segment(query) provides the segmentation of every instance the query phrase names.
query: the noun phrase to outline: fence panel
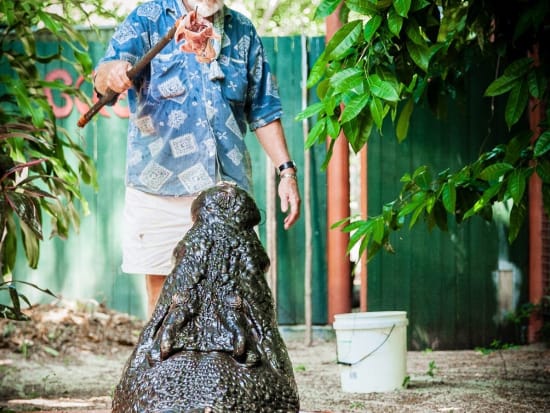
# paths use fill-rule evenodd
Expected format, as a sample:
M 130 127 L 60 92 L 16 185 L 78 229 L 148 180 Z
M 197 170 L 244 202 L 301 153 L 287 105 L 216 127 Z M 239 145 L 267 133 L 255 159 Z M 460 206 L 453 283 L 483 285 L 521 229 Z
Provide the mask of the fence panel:
M 368 265 L 368 307 L 369 311 L 384 310 L 407 310 L 409 319 L 408 340 L 410 349 L 471 348 L 475 346 L 487 346 L 495 339 L 503 336 L 505 312 L 513 311 L 526 297 L 528 277 L 527 244 L 523 235 L 510 246 L 506 240 L 506 225 L 502 220 L 488 224 L 477 216 L 462 225 L 450 224 L 448 233 L 435 229 L 430 232 L 424 223 L 417 223 L 412 233 L 405 228 L 391 238 L 397 253 L 391 255 L 384 253 L 374 258 Z M 489 128 L 496 132 L 493 136 L 506 136 L 503 125 L 496 122 L 503 117 L 491 113 L 490 100 L 482 98 L 483 80 L 492 75 L 491 69 L 481 64 L 475 76 L 467 80 L 465 97 L 449 102 L 446 114 L 438 120 L 428 108 L 416 107 L 411 121 L 408 138 L 401 144 L 397 143 L 392 128 L 386 127 L 381 135 L 369 140 L 369 214 L 378 215 L 382 209 L 382 205 L 394 199 L 401 189 L 400 176 L 422 165 L 429 165 L 435 174 L 447 168 L 454 172 L 465 163 L 475 160 L 479 152 L 492 148 L 500 142 L 487 139 Z M 508 268 L 513 272 L 513 283 L 509 292 L 503 291 L 502 278 Z M 496 114 L 501 110 L 497 103 Z
M 56 239 L 47 240 L 42 243 L 41 259 L 38 270 L 28 270 L 24 256 L 20 254 L 15 276 L 45 287 L 69 299 L 96 299 L 117 310 L 140 316 L 145 314 L 145 292 L 143 278 L 122 273 L 120 269 L 121 241 L 119 232 L 123 203 L 128 109 L 123 98 L 115 107 L 105 107 L 83 130 L 76 127 L 77 119 L 88 109 L 81 101 L 61 96 L 53 96 L 52 104 L 58 118 L 58 125 L 67 129 L 75 139 L 79 139 L 96 162 L 99 178 L 99 190 L 96 194 L 89 188 L 84 189 L 90 208 L 90 215 L 83 218 L 79 233 L 72 233 L 67 241 Z M 308 47 L 303 50 L 301 37 L 264 38 L 269 60 L 278 78 L 284 113 L 283 123 L 291 152 L 299 165 L 303 165 L 304 153 L 302 124 L 293 119 L 301 108 L 302 80 L 301 53 L 307 53 L 312 63 L 322 50 L 322 39 L 307 39 Z M 303 219 L 294 227 L 286 232 L 280 224 L 278 230 L 278 309 L 280 322 L 284 324 L 303 323 L 304 313 L 304 223 Z M 261 210 L 266 212 L 266 173 L 271 166 L 253 134 L 247 134 L 247 138 L 253 161 L 254 179 L 253 192 Z M 315 233 L 325 233 L 324 206 L 325 195 L 323 174 L 316 168 L 311 172 L 318 206 L 313 224 Z M 57 63 L 40 68 L 47 79 L 62 79 L 69 84 L 82 83 L 71 66 Z M 325 286 L 324 240 L 319 236 L 314 246 L 317 250 L 314 255 L 314 285 Z M 98 38 L 93 31 L 88 33 L 92 61 L 97 62 L 104 53 L 106 42 L 113 31 L 103 30 Z M 314 290 L 314 323 L 325 324 L 326 291 L 323 287 Z M 39 302 L 49 299 L 32 289 L 25 292 L 33 302 Z M 45 53 L 59 46 L 50 42 L 42 42 L 39 49 Z M 265 246 L 265 218 L 258 229 Z M 317 149 L 311 152 L 313 158 L 324 156 L 324 150 Z M 83 83 L 81 88 L 92 96 L 91 84 Z M 277 219 L 281 225 L 283 217 L 279 211 Z M 300 181 L 303 186 L 303 171 L 300 171 Z

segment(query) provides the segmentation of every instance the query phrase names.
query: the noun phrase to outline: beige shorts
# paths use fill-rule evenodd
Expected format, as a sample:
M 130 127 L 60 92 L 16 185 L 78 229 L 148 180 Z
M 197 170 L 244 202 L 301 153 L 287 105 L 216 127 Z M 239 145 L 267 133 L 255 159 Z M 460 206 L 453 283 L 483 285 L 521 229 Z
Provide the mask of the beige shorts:
M 126 188 L 124 212 L 123 217 L 122 252 L 122 272 L 133 274 L 168 275 L 171 271 L 173 266 L 172 257 L 174 248 L 192 225 L 190 209 L 194 196 L 178 197 L 167 197 L 151 195 L 131 188 Z

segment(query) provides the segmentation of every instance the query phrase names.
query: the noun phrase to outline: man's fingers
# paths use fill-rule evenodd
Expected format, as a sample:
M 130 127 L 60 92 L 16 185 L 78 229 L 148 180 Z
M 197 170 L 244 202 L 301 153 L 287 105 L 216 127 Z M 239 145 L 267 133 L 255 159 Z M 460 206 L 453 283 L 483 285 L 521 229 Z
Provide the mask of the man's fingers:
M 300 205 L 299 207 L 300 202 L 295 200 L 291 200 L 289 204 L 290 204 L 290 210 L 284 220 L 284 225 L 285 229 L 289 229 L 294 223 L 296 223 L 299 218 L 300 214 Z
M 111 72 L 108 81 L 108 87 L 112 90 L 117 93 L 121 93 L 123 92 L 132 86 L 132 81 L 127 77 L 127 72 L 132 66 L 127 62 L 117 65 Z
M 282 212 L 285 213 L 288 211 L 289 203 L 287 198 L 285 197 L 281 197 L 280 203 L 281 209 Z
M 279 185 L 279 191 L 281 210 L 284 214 L 288 212 L 284 220 L 284 225 L 285 229 L 289 229 L 298 219 L 300 214 L 300 207 L 301 199 L 298 190 L 297 183 L 293 180 L 287 179 L 281 181 Z

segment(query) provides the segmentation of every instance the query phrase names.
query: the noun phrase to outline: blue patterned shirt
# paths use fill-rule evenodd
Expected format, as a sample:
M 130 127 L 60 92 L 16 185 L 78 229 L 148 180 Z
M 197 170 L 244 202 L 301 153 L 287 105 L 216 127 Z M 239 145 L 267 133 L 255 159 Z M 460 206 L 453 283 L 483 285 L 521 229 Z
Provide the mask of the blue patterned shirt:
M 251 162 L 244 140 L 247 126 L 253 130 L 280 118 L 282 110 L 277 88 L 266 59 L 261 41 L 250 21 L 240 13 L 226 7 L 216 18 L 224 33 L 218 48 L 220 54 L 213 63 L 199 63 L 195 55 L 181 51 L 175 41 L 171 41 L 152 61 L 134 82 L 134 87 L 128 90 L 128 103 L 131 113 L 128 132 L 126 185 L 148 193 L 170 196 L 180 196 L 194 194 L 220 180 L 233 181 L 249 191 L 251 186 Z M 139 5 L 117 29 L 100 64 L 112 60 L 124 60 L 134 64 L 175 25 L 177 19 L 186 13 L 181 0 L 156 0 Z

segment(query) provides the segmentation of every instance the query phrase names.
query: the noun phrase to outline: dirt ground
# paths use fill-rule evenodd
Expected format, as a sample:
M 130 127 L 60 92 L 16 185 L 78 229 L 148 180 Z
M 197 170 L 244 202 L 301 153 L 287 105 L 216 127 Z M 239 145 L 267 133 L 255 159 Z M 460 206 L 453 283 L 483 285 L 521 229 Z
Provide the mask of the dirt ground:
M 382 393 L 347 393 L 342 391 L 335 339 L 328 335 L 316 335 L 312 345 L 308 346 L 295 334 L 285 339 L 294 368 L 300 395 L 302 412 L 540 412 L 550 412 L 550 349 L 538 344 L 493 351 L 451 351 L 407 352 L 408 386 L 401 390 Z M 94 302 L 75 304 L 55 304 L 35 307 L 28 312 L 32 322 L 17 322 L 0 320 L 0 412 L 43 411 L 109 413 L 112 392 L 119 379 L 124 364 L 136 342 L 143 323 L 124 314 L 114 313 Z

